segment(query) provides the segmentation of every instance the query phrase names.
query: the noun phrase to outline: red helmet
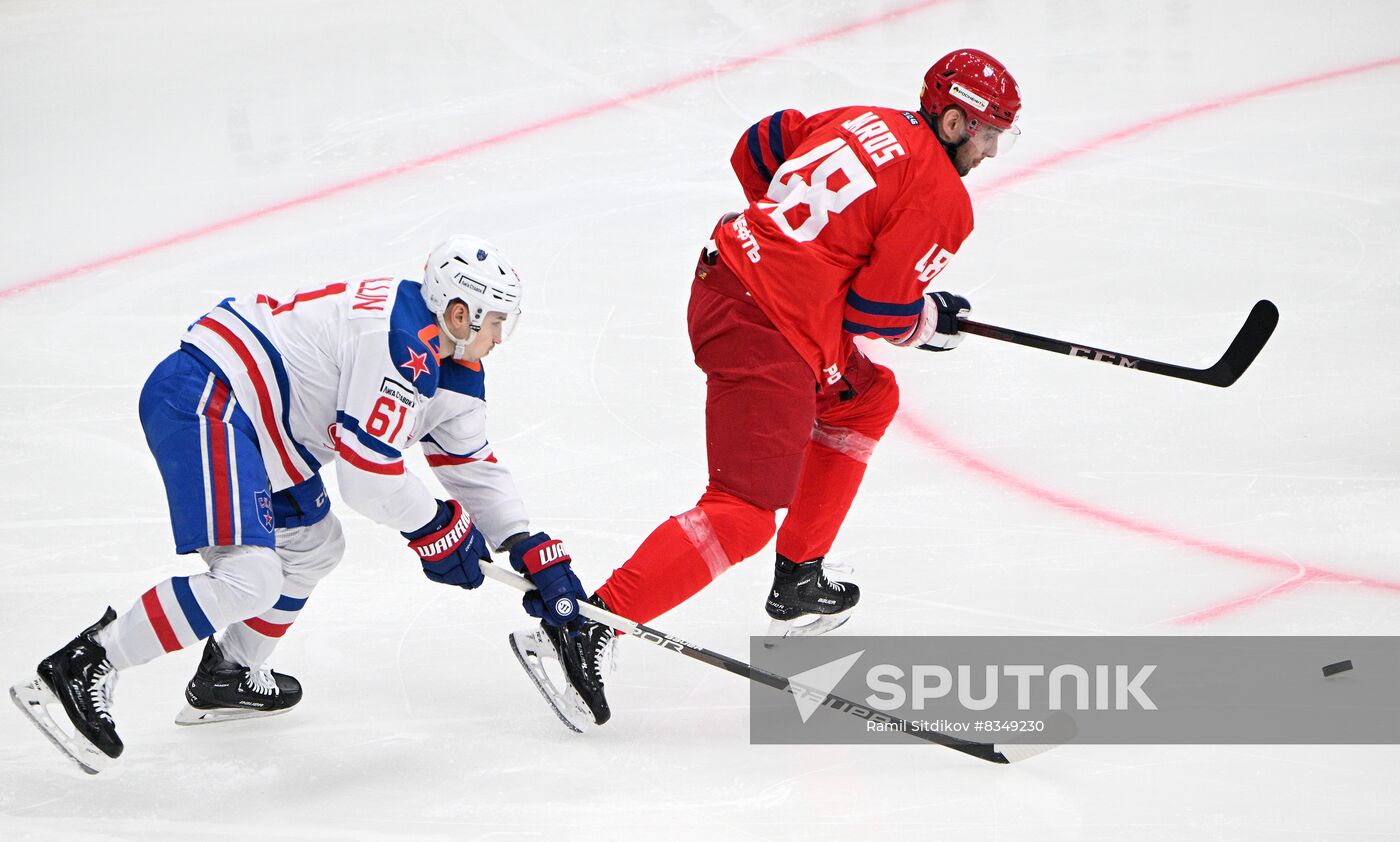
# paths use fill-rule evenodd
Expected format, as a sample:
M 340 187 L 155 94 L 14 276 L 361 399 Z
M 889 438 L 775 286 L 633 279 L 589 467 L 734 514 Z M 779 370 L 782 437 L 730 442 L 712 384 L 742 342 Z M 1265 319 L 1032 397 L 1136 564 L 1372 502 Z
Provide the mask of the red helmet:
M 958 106 L 969 118 L 969 134 L 975 134 L 980 122 L 1004 130 L 1010 129 L 1020 110 L 1021 100 L 1018 86 L 1004 65 L 986 53 L 975 49 L 960 49 L 938 59 L 926 73 L 920 99 L 921 108 L 930 115 L 937 116 L 949 105 Z

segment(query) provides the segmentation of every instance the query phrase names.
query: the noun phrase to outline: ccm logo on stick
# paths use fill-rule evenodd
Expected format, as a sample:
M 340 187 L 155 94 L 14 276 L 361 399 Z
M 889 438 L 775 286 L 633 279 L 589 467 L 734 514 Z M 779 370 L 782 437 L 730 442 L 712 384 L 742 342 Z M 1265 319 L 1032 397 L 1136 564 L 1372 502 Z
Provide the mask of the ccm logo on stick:
M 1136 368 L 1140 360 L 1100 350 L 1071 345 L 1070 355 L 1115 364 L 1121 367 Z

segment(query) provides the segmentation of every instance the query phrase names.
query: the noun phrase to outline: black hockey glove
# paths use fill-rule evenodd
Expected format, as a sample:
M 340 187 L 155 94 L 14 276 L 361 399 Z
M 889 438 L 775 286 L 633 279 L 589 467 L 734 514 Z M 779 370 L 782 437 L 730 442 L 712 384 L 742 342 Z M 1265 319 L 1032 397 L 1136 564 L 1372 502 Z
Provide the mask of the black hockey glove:
M 967 316 L 971 309 L 970 302 L 964 297 L 944 291 L 925 294 L 924 307 L 918 324 L 910 335 L 894 344 L 911 345 L 923 350 L 944 351 L 954 349 L 963 339 L 958 327 L 958 320 Z

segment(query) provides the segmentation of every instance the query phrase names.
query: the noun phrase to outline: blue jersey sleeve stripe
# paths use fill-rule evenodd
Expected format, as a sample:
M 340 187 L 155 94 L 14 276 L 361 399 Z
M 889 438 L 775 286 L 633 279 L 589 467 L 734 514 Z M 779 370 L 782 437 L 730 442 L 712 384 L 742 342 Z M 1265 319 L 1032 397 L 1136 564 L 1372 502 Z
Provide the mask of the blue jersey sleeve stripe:
M 403 456 L 399 450 L 370 435 L 361 428 L 359 422 L 353 417 L 342 411 L 336 411 L 336 421 L 339 426 L 354 433 L 358 441 L 367 448 L 389 459 L 399 459 Z
M 296 598 L 283 594 L 273 607 L 274 610 L 293 611 L 298 611 L 307 603 L 307 598 Z
M 759 124 L 755 123 L 747 132 L 747 145 L 756 170 L 765 181 L 771 181 L 772 173 L 763 161 L 759 129 Z
M 215 630 L 197 601 L 189 584 L 188 577 L 174 577 L 171 581 L 173 591 L 191 629 L 199 639 L 204 639 L 214 634 Z
M 787 156 L 783 147 L 781 125 L 782 117 L 786 109 L 774 113 L 769 119 L 768 134 L 769 147 L 776 166 L 781 166 L 785 161 Z
M 848 291 L 846 298 L 847 306 L 860 312 L 872 315 L 887 316 L 902 316 L 907 317 L 916 316 L 923 311 L 924 303 L 922 297 L 906 304 L 900 304 L 877 301 L 865 298 L 852 291 Z
M 879 328 L 853 322 L 848 320 L 843 320 L 842 328 L 845 332 L 857 335 L 896 336 L 902 336 L 909 333 L 910 327 Z

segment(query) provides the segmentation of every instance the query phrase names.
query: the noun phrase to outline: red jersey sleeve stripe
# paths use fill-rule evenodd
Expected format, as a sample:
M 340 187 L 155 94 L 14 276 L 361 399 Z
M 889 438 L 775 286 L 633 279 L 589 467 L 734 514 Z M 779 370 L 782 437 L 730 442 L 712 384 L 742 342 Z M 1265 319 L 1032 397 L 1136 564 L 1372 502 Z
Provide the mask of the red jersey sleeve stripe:
M 385 463 L 377 462 L 356 452 L 354 443 L 337 435 L 335 442 L 337 453 L 345 462 L 354 467 L 367 472 L 381 475 L 394 476 L 402 475 L 405 471 L 403 460 L 400 459 Z
M 433 468 L 466 464 L 481 462 L 496 463 L 497 459 L 493 453 L 484 457 L 456 456 L 448 454 L 430 454 L 426 455 L 427 464 Z

